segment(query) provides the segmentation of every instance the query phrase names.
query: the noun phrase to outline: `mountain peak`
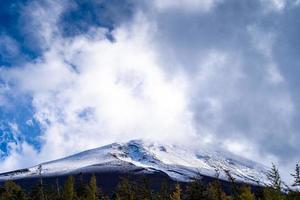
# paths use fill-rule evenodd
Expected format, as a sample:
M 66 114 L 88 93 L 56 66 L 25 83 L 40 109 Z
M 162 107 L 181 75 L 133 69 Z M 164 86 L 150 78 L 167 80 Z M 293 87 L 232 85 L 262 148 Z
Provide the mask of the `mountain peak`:
M 217 174 L 219 179 L 228 180 L 224 171 L 229 171 L 238 181 L 253 184 L 263 184 L 267 183 L 265 176 L 267 169 L 265 166 L 232 154 L 225 151 L 214 151 L 201 148 L 193 150 L 183 146 L 166 144 L 142 140 L 132 140 L 126 143 L 115 143 L 89 150 L 60 159 L 44 163 L 28 168 L 0 174 L 0 180 L 17 179 L 41 176 L 52 176 L 72 174 L 89 171 L 99 172 L 106 171 L 119 171 L 128 172 L 135 168 L 143 169 L 144 172 L 159 171 L 163 172 L 173 179 L 180 181 L 189 181 L 200 173 L 203 175 L 213 177 Z

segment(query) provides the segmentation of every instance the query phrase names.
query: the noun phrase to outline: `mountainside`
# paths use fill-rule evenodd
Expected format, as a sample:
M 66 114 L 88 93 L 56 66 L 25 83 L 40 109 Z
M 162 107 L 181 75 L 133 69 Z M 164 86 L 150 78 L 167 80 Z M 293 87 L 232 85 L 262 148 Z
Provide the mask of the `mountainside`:
M 190 150 L 181 146 L 171 145 L 164 145 L 157 143 L 138 140 L 134 140 L 127 143 L 115 143 L 98 148 L 86 151 L 64 158 L 44 163 L 28 168 L 0 174 L 0 180 L 16 179 L 40 177 L 47 177 L 81 173 L 88 172 L 107 172 L 142 173 L 162 172 L 166 174 L 172 179 L 183 182 L 188 181 L 192 178 L 200 174 L 205 176 L 214 177 L 218 174 L 220 179 L 227 180 L 225 171 L 229 170 L 232 175 L 238 181 L 253 184 L 263 184 L 267 183 L 265 176 L 267 168 L 260 164 L 240 157 L 224 151 L 215 151 L 200 149 L 196 151 Z

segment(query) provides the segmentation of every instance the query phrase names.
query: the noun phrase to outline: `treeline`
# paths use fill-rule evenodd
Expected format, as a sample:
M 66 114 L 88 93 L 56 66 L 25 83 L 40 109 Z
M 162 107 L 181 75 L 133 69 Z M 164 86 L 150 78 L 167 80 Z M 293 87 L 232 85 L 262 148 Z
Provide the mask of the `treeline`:
M 221 182 L 217 179 L 208 184 L 204 184 L 200 176 L 196 178 L 183 187 L 178 183 L 170 185 L 168 181 L 163 181 L 159 184 L 161 189 L 152 189 L 147 178 L 140 178 L 137 180 L 131 180 L 130 178 L 122 177 L 114 191 L 110 194 L 104 194 L 97 185 L 96 175 L 92 175 L 88 183 L 75 184 L 74 178 L 70 175 L 64 183 L 63 187 L 61 187 L 57 184 L 52 187 L 48 188 L 45 187 L 41 179 L 38 185 L 29 192 L 27 192 L 18 185 L 12 181 L 6 181 L 0 189 L 0 200 L 300 200 L 300 169 L 299 165 L 296 165 L 295 173 L 292 174 L 294 181 L 291 189 L 283 183 L 280 177 L 279 171 L 274 164 L 267 175 L 269 181 L 268 185 L 259 189 L 254 194 L 249 185 L 242 185 L 237 183 L 229 171 L 225 171 L 229 181 L 231 189 L 230 195 L 224 192 Z

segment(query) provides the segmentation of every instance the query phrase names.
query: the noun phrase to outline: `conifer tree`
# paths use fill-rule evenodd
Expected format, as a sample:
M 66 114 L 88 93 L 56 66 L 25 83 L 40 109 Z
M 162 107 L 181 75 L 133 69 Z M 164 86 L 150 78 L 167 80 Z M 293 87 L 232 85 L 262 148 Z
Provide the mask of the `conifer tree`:
M 69 176 L 65 182 L 64 187 L 63 194 L 63 198 L 61 199 L 66 200 L 74 200 L 76 195 L 75 196 L 74 187 L 74 178 L 71 176 Z
M 297 164 L 296 163 L 295 173 L 290 175 L 294 178 L 294 183 L 293 181 L 292 187 L 294 187 L 294 188 L 289 190 L 288 197 L 289 200 L 300 200 L 300 166 Z
M 272 164 L 272 168 L 268 171 L 266 176 L 268 177 L 266 178 L 270 181 L 270 185 L 268 185 L 274 189 L 279 190 L 281 190 L 281 187 L 282 183 L 278 168 L 276 166 L 273 162 Z
M 255 196 L 254 195 L 251 191 L 251 188 L 248 186 L 242 186 L 239 191 L 239 199 L 244 200 L 255 200 Z
M 25 200 L 27 199 L 26 195 L 20 186 L 15 183 L 12 181 L 8 181 L 4 183 L 4 187 L 2 193 L 3 191 L 2 195 L 1 195 L 4 200 Z
M 287 200 L 300 200 L 300 193 L 296 191 L 290 190 L 287 196 Z
M 57 193 L 57 189 L 55 185 L 54 184 L 50 187 L 44 187 L 44 194 L 45 200 L 61 200 L 61 199 L 58 192 Z M 32 197 L 33 196 L 29 196 L 32 198 L 29 200 L 33 200 Z M 39 198 L 38 200 L 40 200 Z
M 99 194 L 97 185 L 96 176 L 94 175 L 92 175 L 91 179 L 87 188 L 87 200 L 98 200 L 99 198 Z
M 195 200 L 206 199 L 207 197 L 207 193 L 206 189 L 207 189 L 205 185 L 204 185 L 202 181 L 202 177 L 200 173 L 198 173 L 196 177 L 193 178 L 194 180 L 188 183 L 186 190 L 186 195 L 187 199 L 191 200 Z
M 142 177 L 138 182 L 138 183 L 135 188 L 136 189 L 135 194 L 136 192 L 136 198 L 140 200 L 151 200 L 152 198 L 152 194 L 149 182 L 147 178 L 146 177 Z
M 272 162 L 272 166 L 270 170 L 268 171 L 266 176 L 270 183 L 269 186 L 264 188 L 264 199 L 267 200 L 281 200 L 285 199 L 285 196 L 282 194 L 281 189 L 282 183 L 279 171 L 277 167 Z
M 223 192 L 220 182 L 217 180 L 209 184 L 208 188 L 207 189 L 207 200 L 227 200 L 231 198 L 229 197 Z
M 35 186 L 37 187 L 34 187 L 30 195 L 31 199 L 34 200 L 44 200 L 45 198 L 44 192 L 43 190 L 42 183 L 39 181 L 37 185 Z
M 206 195 L 207 196 L 207 200 L 231 200 L 231 197 L 226 195 L 223 190 L 221 184 L 219 180 L 220 172 L 220 170 L 219 169 L 215 169 L 215 178 L 216 180 L 210 183 L 209 184 L 207 188 Z
M 132 186 L 128 178 L 124 178 L 124 176 L 119 183 L 117 187 L 116 195 L 116 199 L 119 200 L 135 200 L 135 194 L 133 190 Z
M 181 189 L 179 184 L 177 183 L 175 186 L 174 190 L 170 196 L 170 200 L 181 200 Z
M 79 199 L 83 199 L 85 200 L 88 194 L 87 195 L 88 191 L 87 192 L 88 188 L 88 184 L 85 184 L 84 180 L 83 173 L 79 173 L 77 177 L 76 175 L 76 181 L 75 179 L 76 185 L 76 194 Z
M 240 200 L 239 195 L 239 190 L 237 185 L 236 182 L 235 178 L 233 177 L 229 170 L 224 170 L 225 173 L 228 179 L 228 180 L 231 184 L 232 196 L 234 200 Z
M 299 190 L 300 188 L 300 166 L 297 164 L 296 163 L 295 173 L 290 175 L 294 178 L 294 184 L 293 182 L 292 186 L 295 187 Z
M 275 189 L 270 187 L 266 187 L 265 189 L 264 187 L 264 200 L 285 200 L 285 196 L 281 193 L 281 191 Z

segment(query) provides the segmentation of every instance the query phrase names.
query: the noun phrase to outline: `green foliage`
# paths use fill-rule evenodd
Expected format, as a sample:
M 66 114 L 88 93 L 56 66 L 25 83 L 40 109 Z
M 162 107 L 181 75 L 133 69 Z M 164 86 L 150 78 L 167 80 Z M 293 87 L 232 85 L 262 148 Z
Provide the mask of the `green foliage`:
M 202 183 L 201 178 L 200 176 L 199 176 L 189 183 L 186 190 L 186 198 L 190 200 L 198 200 L 205 199 L 207 198 L 207 194 L 205 185 Z
M 282 192 L 279 190 L 271 187 L 268 187 L 264 188 L 264 200 L 284 200 L 286 199 Z
M 123 177 L 117 187 L 116 194 L 116 199 L 119 200 L 135 200 L 136 198 L 136 196 L 131 183 L 130 182 L 128 178 Z
M 239 195 L 239 199 L 244 200 L 255 200 L 255 197 L 253 193 L 251 192 L 251 188 L 248 186 L 242 186 L 240 189 Z
M 91 179 L 88 186 L 87 187 L 87 196 L 86 200 L 98 200 L 99 198 L 99 193 L 97 185 L 96 177 L 94 174 L 91 178 Z
M 84 199 L 85 200 L 87 196 L 88 191 L 87 193 L 88 185 L 84 182 L 84 178 L 82 173 L 81 172 L 78 176 L 76 181 L 74 181 L 78 183 L 77 184 L 75 188 L 76 188 L 75 190 L 78 198 L 80 199 Z
M 294 181 L 292 185 L 293 189 L 294 190 L 290 190 L 287 196 L 287 199 L 290 200 L 300 200 L 300 166 L 297 164 L 296 163 L 295 173 L 290 175 L 294 178 Z
M 175 187 L 171 195 L 170 196 L 170 200 L 181 200 L 181 191 L 182 191 L 179 184 L 177 183 L 175 186 Z
M 300 200 L 300 192 L 298 191 L 290 191 L 287 196 L 287 200 Z
M 297 164 L 296 163 L 295 173 L 290 175 L 294 178 L 294 184 L 293 182 L 292 186 L 299 190 L 300 188 L 300 166 Z
M 231 196 L 224 193 L 220 180 L 215 180 L 207 185 L 203 183 L 200 176 L 199 176 L 187 184 L 186 188 L 183 193 L 180 184 L 175 184 L 174 188 L 170 193 L 168 182 L 163 180 L 160 184 L 160 189 L 155 192 L 151 189 L 151 185 L 149 181 L 146 177 L 132 181 L 127 178 L 121 178 L 119 183 L 116 188 L 113 198 L 111 200 L 194 200 L 300 200 L 300 192 L 297 190 L 289 189 L 286 193 L 282 192 L 282 183 L 279 172 L 276 166 L 274 164 L 267 175 L 270 185 L 260 190 L 256 190 L 256 196 L 253 194 L 249 186 L 241 186 L 235 180 L 228 170 L 226 173 L 229 181 L 231 184 Z M 28 195 L 23 191 L 21 187 L 12 181 L 5 182 L 1 188 L 0 186 L 0 200 L 110 200 L 110 196 L 105 196 L 97 186 L 96 176 L 93 175 L 88 183 L 84 183 L 82 175 L 76 185 L 73 177 L 71 176 L 67 178 L 62 189 L 61 189 L 57 178 L 56 184 L 49 187 L 49 185 L 43 185 L 42 181 L 35 187 L 32 190 Z M 299 165 L 296 165 L 295 173 L 291 174 L 294 179 L 293 187 L 298 187 L 300 171 Z M 155 187 L 158 185 L 155 182 Z
M 282 183 L 278 168 L 272 162 L 272 166 L 270 170 L 268 171 L 267 176 L 268 179 L 270 183 L 269 186 L 264 188 L 264 200 L 285 200 L 286 198 L 281 191 L 282 185 Z
M 31 199 L 34 200 L 43 200 L 45 199 L 44 196 L 43 188 L 41 183 L 40 183 L 35 187 L 34 187 L 30 195 Z
M 43 199 L 48 200 L 61 200 L 61 198 L 58 191 L 56 186 L 54 185 L 50 187 L 45 187 L 44 190 L 44 196 L 45 198 Z
M 208 187 L 206 192 L 207 194 L 207 200 L 230 200 L 231 198 L 224 193 L 222 189 L 221 185 L 219 181 L 212 181 L 214 182 L 210 183 Z
M 152 194 L 149 182 L 147 178 L 146 177 L 142 177 L 138 182 L 138 184 L 132 189 L 135 191 L 136 197 L 138 200 L 151 200 L 152 198 Z
M 2 189 L 2 193 L 0 199 L 7 200 L 25 200 L 27 199 L 26 195 L 22 190 L 20 186 L 16 184 L 12 181 L 8 181 L 4 183 L 4 188 Z
M 76 199 L 76 196 L 74 190 L 74 178 L 71 176 L 69 176 L 66 181 L 64 185 L 63 198 L 61 199 L 66 200 L 72 200 Z
M 272 164 L 272 168 L 268 171 L 267 176 L 268 180 L 270 181 L 270 185 L 269 186 L 274 189 L 280 191 L 281 189 L 282 183 L 278 168 L 276 166 L 273 162 Z

